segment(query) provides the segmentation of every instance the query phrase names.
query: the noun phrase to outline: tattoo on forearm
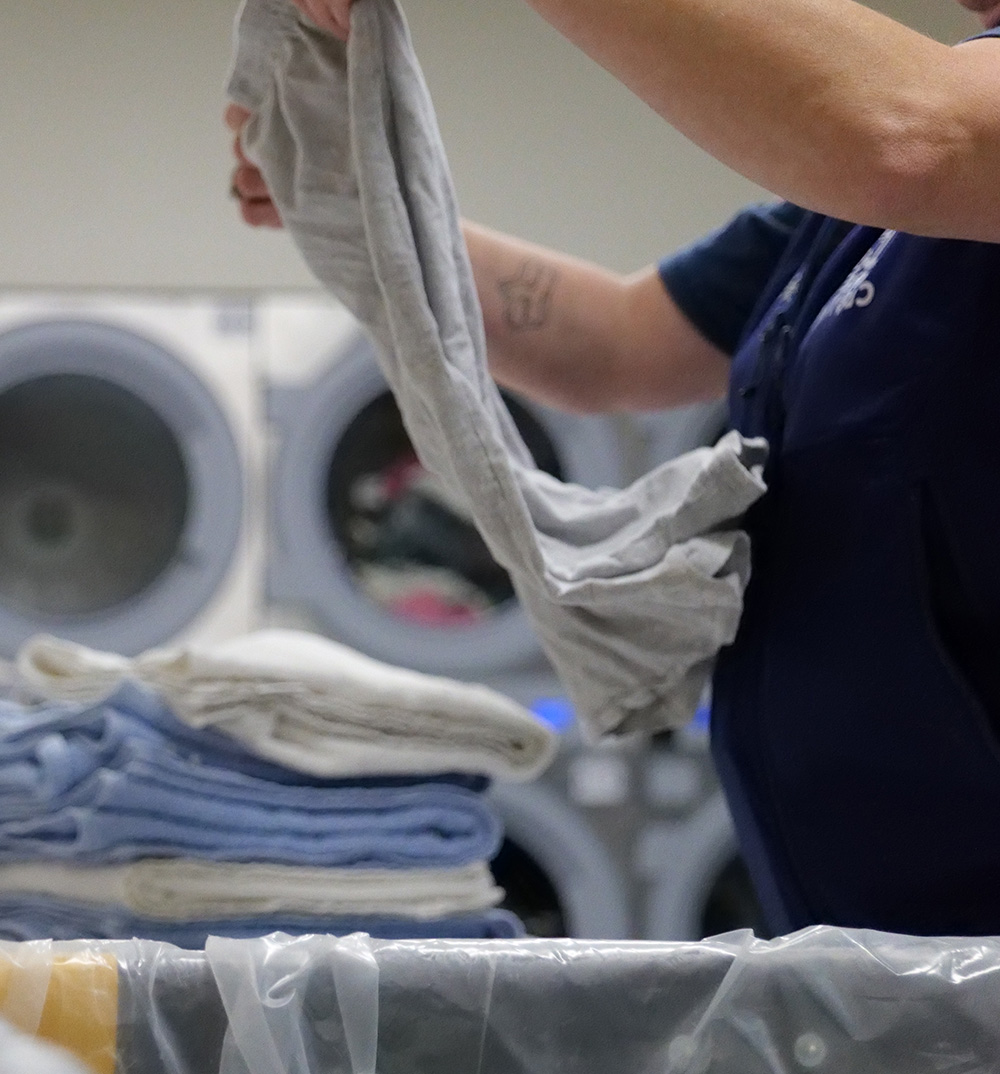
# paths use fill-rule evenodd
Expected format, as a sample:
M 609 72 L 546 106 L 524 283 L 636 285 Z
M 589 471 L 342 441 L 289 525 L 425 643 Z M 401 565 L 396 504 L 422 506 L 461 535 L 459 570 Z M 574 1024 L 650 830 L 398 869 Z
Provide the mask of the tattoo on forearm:
M 503 303 L 503 314 L 505 322 L 512 331 L 521 331 L 542 328 L 549 318 L 551 296 L 558 278 L 558 271 L 540 260 L 528 259 L 520 267 L 515 275 L 499 280 L 498 287 Z

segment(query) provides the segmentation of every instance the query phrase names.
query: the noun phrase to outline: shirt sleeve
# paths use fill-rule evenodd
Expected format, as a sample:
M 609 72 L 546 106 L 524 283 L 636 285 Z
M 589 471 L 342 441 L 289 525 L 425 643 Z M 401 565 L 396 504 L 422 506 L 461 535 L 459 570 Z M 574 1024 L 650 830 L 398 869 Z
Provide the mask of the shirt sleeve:
M 659 273 L 666 289 L 684 314 L 708 340 L 728 354 L 733 354 L 760 296 L 774 272 L 799 224 L 809 215 L 807 211 L 787 202 L 751 206 L 740 212 L 729 223 L 660 262 Z

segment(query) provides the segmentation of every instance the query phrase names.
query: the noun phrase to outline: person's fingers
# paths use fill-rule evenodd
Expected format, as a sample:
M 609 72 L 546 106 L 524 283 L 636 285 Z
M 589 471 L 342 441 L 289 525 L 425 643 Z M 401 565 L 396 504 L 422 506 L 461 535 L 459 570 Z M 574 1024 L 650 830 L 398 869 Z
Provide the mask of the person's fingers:
M 241 199 L 239 203 L 241 215 L 244 222 L 253 227 L 263 227 L 279 229 L 283 227 L 283 223 L 276 207 L 270 199 Z
M 232 148 L 237 164 L 231 179 L 231 194 L 238 200 L 242 218 L 249 226 L 260 227 L 281 228 L 283 224 L 261 171 L 247 157 L 242 147 L 241 133 L 252 112 L 237 103 L 228 103 L 224 113 L 224 123 L 235 135 Z M 321 28 L 346 41 L 349 31 L 350 0 L 292 0 L 296 7 Z
M 282 228 L 283 224 L 260 169 L 247 158 L 241 145 L 241 131 L 251 115 L 250 111 L 235 103 L 231 103 L 225 108 L 224 119 L 227 127 L 235 132 L 232 149 L 237 164 L 232 173 L 230 184 L 231 195 L 238 201 L 241 215 L 244 222 L 253 227 Z
M 241 165 L 247 165 L 253 167 L 255 166 L 246 155 L 243 149 L 241 136 L 238 132 L 234 139 L 232 147 L 233 154 L 237 161 Z
M 350 27 L 350 0 L 345 0 L 332 6 L 329 12 L 332 24 L 330 29 L 333 34 L 345 42 L 348 38 Z
M 346 42 L 349 30 L 349 14 L 350 0 L 292 0 L 295 4 L 314 24 Z
M 326 4 L 320 0 L 304 0 L 297 6 L 318 26 L 325 29 L 332 29 L 336 24 Z
M 231 194 L 238 202 L 243 221 L 254 227 L 283 228 L 282 220 L 261 172 L 252 164 L 241 164 L 233 171 L 230 187 Z
M 251 165 L 251 161 L 245 155 L 242 144 L 242 132 L 243 128 L 252 115 L 250 111 L 237 104 L 230 103 L 225 110 L 224 117 L 226 126 L 235 133 L 232 145 L 233 155 L 241 165 Z
M 271 198 L 270 190 L 260 170 L 250 163 L 242 163 L 233 171 L 232 184 L 233 193 L 241 198 L 256 199 Z
M 224 121 L 226 126 L 231 130 L 238 133 L 242 128 L 251 115 L 250 111 L 242 106 L 232 102 L 227 105 L 224 114 Z

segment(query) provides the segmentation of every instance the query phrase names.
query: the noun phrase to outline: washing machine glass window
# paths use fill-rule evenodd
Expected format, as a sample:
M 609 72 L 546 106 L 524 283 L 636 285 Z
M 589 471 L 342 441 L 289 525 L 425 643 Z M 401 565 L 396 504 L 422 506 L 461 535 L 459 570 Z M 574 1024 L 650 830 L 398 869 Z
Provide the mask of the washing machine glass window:
M 0 652 L 9 657 L 29 636 L 44 630 L 90 646 L 131 654 L 164 643 L 186 627 L 203 610 L 229 572 L 243 527 L 245 471 L 229 421 L 212 393 L 186 362 L 186 352 L 174 351 L 137 331 L 94 317 L 30 320 L 0 332 Z
M 509 583 L 471 532 L 463 505 L 442 494 L 417 466 L 371 342 L 360 331 L 347 332 L 334 312 L 312 321 L 298 306 L 277 300 L 263 307 L 258 323 L 265 366 L 270 371 L 265 408 L 276 435 L 269 474 L 267 595 L 270 621 L 320 630 L 376 658 L 423 671 L 485 681 L 496 674 L 516 674 L 546 666 L 540 644 L 524 609 L 511 597 Z M 605 417 L 563 413 L 518 399 L 506 403 L 538 465 L 563 479 L 589 487 L 621 487 L 625 467 L 618 425 Z M 390 534 L 389 494 L 403 501 L 405 527 L 416 529 L 420 544 L 400 554 L 398 538 L 389 564 L 381 552 Z M 281 374 L 283 361 L 302 366 L 294 376 Z M 432 557 L 423 546 L 429 541 L 447 548 L 434 547 Z
M 93 376 L 56 374 L 16 384 L 0 394 L 0 456 L 4 461 L 0 477 L 0 600 L 24 614 L 83 615 L 111 608 L 143 591 L 163 572 L 177 552 L 189 507 L 187 470 L 176 438 L 166 422 L 146 403 L 121 386 Z
M 397 618 L 429 628 L 467 627 L 491 616 L 515 598 L 508 573 L 494 561 L 464 506 L 449 495 L 418 461 L 391 393 L 384 392 L 362 408 L 344 431 L 332 453 L 327 474 L 326 506 L 330 537 L 340 547 L 355 584 L 367 599 Z M 561 479 L 563 470 L 551 440 L 537 419 L 514 398 L 503 398 L 525 443 L 539 468 Z

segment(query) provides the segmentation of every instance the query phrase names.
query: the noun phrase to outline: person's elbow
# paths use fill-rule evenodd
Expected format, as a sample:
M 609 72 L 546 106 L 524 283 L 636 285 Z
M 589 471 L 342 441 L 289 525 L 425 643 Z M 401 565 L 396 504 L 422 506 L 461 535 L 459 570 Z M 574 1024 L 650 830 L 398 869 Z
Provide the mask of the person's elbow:
M 923 101 L 913 107 L 886 112 L 872 122 L 866 136 L 870 152 L 861 155 L 865 173 L 855 176 L 860 199 L 856 213 L 847 217 L 861 223 L 925 236 L 986 241 L 1000 241 L 1000 200 L 996 195 L 996 170 L 1000 165 L 1000 124 L 984 125 L 976 108 L 957 109 L 945 101 L 933 102 Z

